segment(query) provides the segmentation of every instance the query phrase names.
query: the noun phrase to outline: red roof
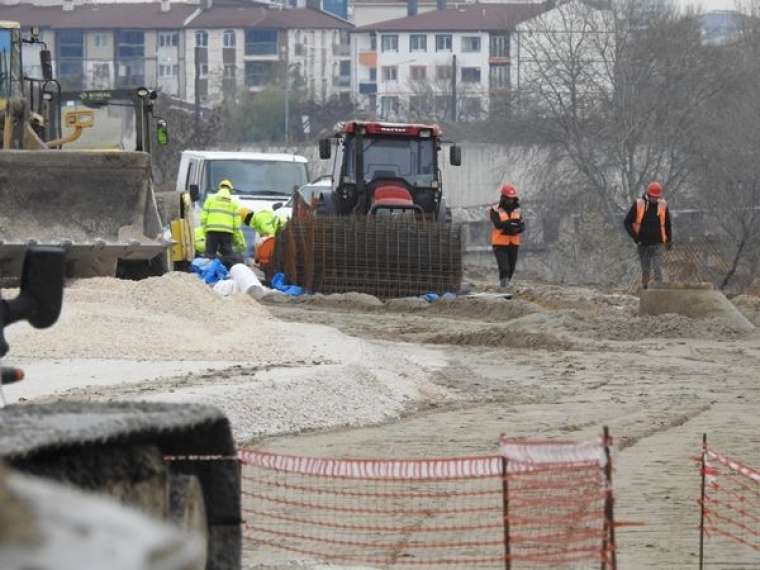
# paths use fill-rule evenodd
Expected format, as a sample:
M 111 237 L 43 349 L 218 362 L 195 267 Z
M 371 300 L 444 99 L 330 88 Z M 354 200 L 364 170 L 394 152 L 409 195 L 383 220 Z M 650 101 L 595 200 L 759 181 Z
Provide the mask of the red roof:
M 61 5 L 55 6 L 37 6 L 29 4 L 3 5 L 0 11 L 3 20 L 19 21 L 23 27 L 38 26 L 43 28 L 68 29 L 178 29 L 183 27 L 184 22 L 198 7 L 193 5 L 176 3 L 172 3 L 169 12 L 162 12 L 160 2 L 144 2 L 146 3 L 91 4 L 75 6 L 72 11 L 64 11 Z
M 346 21 L 321 11 L 306 8 L 290 9 L 282 9 L 263 7 L 259 5 L 247 5 L 233 6 L 216 6 L 204 11 L 188 23 L 188 28 L 240 28 L 251 27 L 277 29 L 352 29 L 352 25 Z
M 518 24 L 537 16 L 550 8 L 546 4 L 516 3 L 493 4 L 489 3 L 475 3 L 462 6 L 440 10 L 436 10 L 402 18 L 380 22 L 358 28 L 358 31 L 407 32 L 465 32 L 488 31 L 505 31 L 514 29 Z
M 37 6 L 30 4 L 2 5 L 0 16 L 3 20 L 18 21 L 25 27 L 36 26 L 55 29 L 132 29 L 231 28 L 310 29 L 352 29 L 352 25 L 344 20 L 323 12 L 311 9 L 275 9 L 259 3 L 231 4 L 213 5 L 210 9 L 201 11 L 199 6 L 185 3 L 172 2 L 169 12 L 162 12 L 160 2 L 144 2 L 140 3 L 100 3 L 75 6 L 72 11 L 64 11 L 61 5 L 53 6 Z M 186 20 L 197 11 L 199 14 L 185 25 Z

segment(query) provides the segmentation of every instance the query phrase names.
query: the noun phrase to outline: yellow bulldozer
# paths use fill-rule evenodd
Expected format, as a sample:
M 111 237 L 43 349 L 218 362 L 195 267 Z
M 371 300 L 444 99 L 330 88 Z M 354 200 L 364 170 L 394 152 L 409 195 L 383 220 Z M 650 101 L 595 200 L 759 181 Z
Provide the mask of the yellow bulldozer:
M 53 77 L 50 53 L 34 31 L 29 38 L 22 37 L 20 24 L 13 22 L 0 22 L 0 250 L 0 278 L 19 278 L 25 251 L 33 244 L 57 245 L 66 251 L 66 277 L 116 276 L 139 277 L 160 274 L 172 267 L 172 248 L 184 250 L 185 243 L 178 244 L 164 228 L 169 226 L 165 221 L 180 218 L 181 199 L 172 192 L 163 203 L 154 191 L 151 172 L 151 143 L 165 144 L 168 139 L 167 122 L 152 114 L 156 92 L 143 87 L 129 89 L 65 92 Z M 39 78 L 24 73 L 23 53 L 36 50 L 39 57 Z M 189 242 L 190 231 L 182 231 L 181 220 L 171 225 L 179 239 Z

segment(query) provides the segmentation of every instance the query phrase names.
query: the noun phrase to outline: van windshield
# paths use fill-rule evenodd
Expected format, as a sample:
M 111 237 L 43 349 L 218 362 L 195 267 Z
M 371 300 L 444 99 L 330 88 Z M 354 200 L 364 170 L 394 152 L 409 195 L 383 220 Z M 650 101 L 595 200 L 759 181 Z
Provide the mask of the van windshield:
M 304 185 L 307 181 L 306 164 L 297 162 L 246 160 L 212 160 L 207 163 L 207 192 L 215 192 L 220 182 L 225 179 L 230 181 L 234 187 L 233 195 L 268 196 L 291 196 L 294 190 Z

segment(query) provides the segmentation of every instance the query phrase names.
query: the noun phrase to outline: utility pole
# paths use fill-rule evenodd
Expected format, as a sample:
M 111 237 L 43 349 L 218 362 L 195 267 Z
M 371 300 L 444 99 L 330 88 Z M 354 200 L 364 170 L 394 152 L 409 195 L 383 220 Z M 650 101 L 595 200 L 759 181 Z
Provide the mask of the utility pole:
M 200 61 L 201 47 L 196 46 L 194 50 L 194 127 L 196 131 L 199 129 L 200 117 L 200 72 L 201 66 Z
M 457 122 L 457 59 L 456 55 L 452 55 L 452 87 L 451 114 L 452 122 Z
M 285 145 L 288 146 L 289 144 L 289 113 L 290 109 L 289 100 L 290 91 L 289 84 L 290 84 L 289 77 L 289 66 L 286 62 L 284 65 L 285 69 L 285 115 L 284 119 L 285 139 Z

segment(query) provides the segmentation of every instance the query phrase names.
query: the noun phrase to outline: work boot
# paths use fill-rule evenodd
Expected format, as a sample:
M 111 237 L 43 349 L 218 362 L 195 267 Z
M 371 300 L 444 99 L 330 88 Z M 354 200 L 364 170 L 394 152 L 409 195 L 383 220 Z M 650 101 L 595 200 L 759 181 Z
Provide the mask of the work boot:
M 499 282 L 499 287 L 502 289 L 506 288 L 508 285 L 507 286 L 508 280 L 505 278 L 501 278 Z
M 648 289 L 648 279 L 642 279 L 642 283 L 641 288 L 644 290 Z

